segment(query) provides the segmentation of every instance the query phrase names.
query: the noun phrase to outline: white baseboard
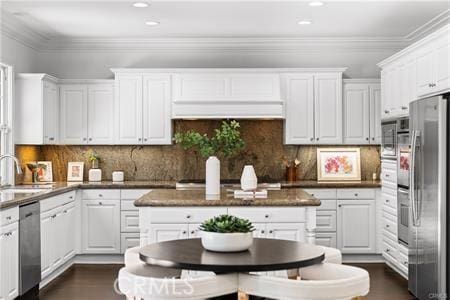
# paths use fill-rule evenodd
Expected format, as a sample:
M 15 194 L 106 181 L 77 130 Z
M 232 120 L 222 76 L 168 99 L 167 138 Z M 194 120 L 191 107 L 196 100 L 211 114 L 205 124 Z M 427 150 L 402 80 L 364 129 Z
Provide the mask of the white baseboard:
M 39 287 L 41 289 L 47 285 L 52 281 L 55 279 L 68 269 L 74 264 L 74 258 L 71 258 L 66 262 L 51 273 L 48 276 L 41 280 Z
M 343 262 L 346 263 L 384 263 L 385 261 L 381 254 L 343 254 Z

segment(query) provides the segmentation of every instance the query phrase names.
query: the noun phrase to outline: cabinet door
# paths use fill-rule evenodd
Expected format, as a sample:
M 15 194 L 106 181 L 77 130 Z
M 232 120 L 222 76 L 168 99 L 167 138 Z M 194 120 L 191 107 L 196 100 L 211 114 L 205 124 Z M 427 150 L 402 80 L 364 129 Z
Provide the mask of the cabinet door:
M 0 299 L 11 300 L 16 298 L 18 296 L 19 278 L 19 255 L 18 222 L 2 227 L 0 231 L 0 266 L 1 264 L 0 273 Z
M 41 277 L 44 278 L 52 272 L 52 268 L 56 250 L 58 248 L 57 243 L 56 233 L 54 224 L 54 220 L 56 216 L 57 211 L 54 209 L 41 214 L 41 225 L 40 223 L 41 231 Z
M 342 143 L 342 79 L 341 75 L 333 75 L 322 74 L 314 76 L 314 83 L 315 129 L 315 135 L 316 143 L 323 144 L 337 144 Z
M 344 112 L 344 144 L 369 144 L 370 126 L 370 113 L 369 88 L 367 84 L 348 83 L 344 85 L 344 96 L 343 100 Z
M 44 144 L 57 144 L 59 140 L 59 104 L 57 84 L 43 80 L 43 99 L 44 107 L 43 111 L 44 119 L 44 141 L 43 139 Z
M 267 237 L 269 238 L 287 240 L 300 241 L 304 241 L 304 234 L 305 228 L 304 223 L 267 223 Z
M 140 237 L 139 233 L 121 233 L 121 253 L 125 253 L 126 250 L 130 248 L 135 247 L 140 245 Z
M 75 240 L 76 232 L 74 224 L 76 224 L 76 212 L 75 203 L 72 203 L 64 206 L 61 216 L 62 220 L 62 228 L 61 241 L 63 241 L 62 246 L 62 257 L 64 263 L 71 258 L 76 255 L 76 238 Z
M 66 228 L 64 226 L 64 218 L 61 207 L 59 207 L 51 223 L 52 231 L 54 234 L 53 240 L 53 244 L 56 249 L 52 250 L 51 263 L 51 267 L 52 271 L 54 270 L 63 264 L 64 248 L 66 247 L 65 242 L 65 237 L 66 231 L 65 233 Z
M 285 95 L 286 100 L 285 105 L 286 118 L 284 124 L 285 144 L 311 144 L 315 142 L 314 135 L 314 79 L 312 74 L 298 74 L 294 75 L 288 75 L 284 77 Z
M 103 254 L 113 254 L 120 253 L 120 200 L 82 200 L 82 218 L 83 222 L 82 233 L 82 249 L 83 253 Z
M 188 224 L 152 224 L 150 230 L 150 242 L 153 243 L 171 240 L 183 239 L 188 238 Z
M 447 35 L 443 38 L 439 39 L 436 43 L 436 47 L 434 56 L 435 62 L 434 61 L 435 69 L 435 80 L 434 84 L 437 85 L 433 87 L 435 91 L 441 91 L 450 88 L 450 40 Z
M 316 222 L 317 226 L 316 231 L 319 232 L 335 232 L 336 230 L 336 211 L 334 210 L 323 210 L 319 211 L 316 211 Z
M 113 109 L 114 107 L 114 103 L 113 84 L 96 84 L 88 86 L 88 122 L 87 126 L 88 130 L 88 144 L 112 144 L 114 139 L 113 135 L 114 113 Z
M 170 75 L 143 75 L 143 144 L 171 144 L 172 142 L 171 116 L 170 79 Z
M 400 92 L 397 66 L 393 66 L 385 69 L 382 73 L 382 88 L 383 92 L 382 97 L 382 118 L 391 118 L 397 114 L 397 109 L 398 105 L 397 104 Z
M 381 144 L 381 89 L 380 84 L 371 84 L 369 85 L 370 113 L 370 144 Z
M 338 200 L 338 223 L 337 227 L 338 247 L 343 253 L 356 253 L 360 254 L 367 253 L 375 253 L 376 249 L 375 204 L 375 200 Z
M 433 65 L 434 61 L 434 56 L 433 45 L 431 44 L 426 47 L 419 52 L 416 62 L 417 66 L 416 72 L 417 76 L 417 92 L 418 96 L 422 96 L 431 92 L 433 87 L 432 85 L 434 81 L 433 75 L 434 69 Z
M 60 92 L 61 114 L 60 126 L 61 132 L 61 144 L 83 144 L 87 143 L 87 87 L 84 85 L 60 85 Z
M 142 144 L 142 131 L 143 127 L 142 112 L 143 107 L 142 98 L 142 75 L 124 75 L 120 74 L 116 76 L 115 83 L 115 135 L 117 144 Z

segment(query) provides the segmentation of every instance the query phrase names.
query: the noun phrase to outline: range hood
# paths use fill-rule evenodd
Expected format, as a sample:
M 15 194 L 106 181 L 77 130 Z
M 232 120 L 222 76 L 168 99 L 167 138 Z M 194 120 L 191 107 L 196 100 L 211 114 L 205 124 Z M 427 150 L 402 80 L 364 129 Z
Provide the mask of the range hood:
M 173 74 L 172 115 L 172 119 L 218 119 L 223 118 L 246 119 L 280 119 L 284 118 L 284 102 L 281 96 L 280 74 L 276 73 L 252 72 L 253 71 L 243 72 L 207 72 Z

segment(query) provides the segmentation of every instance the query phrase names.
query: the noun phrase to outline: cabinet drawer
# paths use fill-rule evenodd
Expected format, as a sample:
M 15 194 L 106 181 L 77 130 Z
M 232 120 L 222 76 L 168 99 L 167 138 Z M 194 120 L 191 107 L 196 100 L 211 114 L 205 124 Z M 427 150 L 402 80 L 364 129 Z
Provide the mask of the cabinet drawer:
M 336 231 L 336 211 L 317 211 L 316 214 L 316 231 L 319 232 L 332 232 Z
M 138 206 L 137 208 L 134 204 L 135 200 L 123 200 L 122 198 L 121 203 L 121 210 L 124 211 L 138 211 Z
M 389 186 L 394 185 L 394 187 L 397 183 L 397 174 L 396 170 L 387 169 L 383 168 L 381 174 L 381 179 L 384 185 L 386 182 L 388 185 Z
M 397 161 L 395 160 L 382 160 L 382 169 L 388 169 L 396 171 L 397 169 Z
M 375 190 L 371 189 L 338 189 L 337 192 L 337 198 L 340 199 L 374 199 L 375 197 Z
M 382 188 L 382 193 L 391 195 L 395 197 L 396 199 L 397 195 L 397 187 L 393 188 L 389 185 L 383 185 Z
M 201 208 L 185 207 L 183 208 L 153 208 L 149 211 L 151 223 L 159 223 L 163 224 L 172 223 L 201 223 L 207 219 L 223 214 L 227 213 L 227 208 Z
M 71 202 L 75 201 L 75 192 L 73 191 L 74 192 L 70 192 L 55 196 L 40 201 L 40 210 L 41 212 L 45 212 L 55 208 Z
M 121 214 L 121 232 L 139 232 L 139 212 L 135 211 L 122 211 Z
M 402 252 L 398 251 L 397 254 L 398 267 L 406 274 L 408 274 L 408 256 L 403 254 Z
M 383 192 L 382 195 L 382 197 L 383 205 L 389 208 L 395 210 L 393 211 L 397 211 L 397 197 L 391 194 L 388 194 Z
M 317 233 L 316 234 L 316 245 L 318 245 L 328 247 L 337 248 L 337 246 L 336 233 L 328 232 L 319 232 Z
M 139 233 L 121 233 L 121 253 L 125 253 L 126 250 L 140 245 L 140 240 Z
M 336 199 L 336 190 L 334 189 L 305 189 L 305 191 L 318 199 L 322 200 L 329 199 Z
M 382 253 L 383 257 L 391 262 L 391 263 L 396 264 L 397 264 L 397 257 L 398 255 L 397 250 L 394 244 L 392 244 L 387 240 L 383 240 L 383 246 Z
M 318 211 L 327 210 L 336 210 L 337 205 L 337 201 L 335 200 L 322 200 L 321 198 L 321 205 L 315 209 Z
M 276 208 L 272 207 L 250 208 L 240 207 L 238 208 L 229 208 L 227 213 L 243 218 L 248 219 L 252 222 L 260 223 L 267 222 L 277 222 L 281 223 L 290 222 L 296 223 L 297 222 L 305 222 L 305 212 L 304 208 Z
M 94 199 L 92 200 L 101 199 L 106 199 L 111 200 L 116 199 L 120 199 L 120 190 L 108 189 L 98 189 L 94 190 L 82 190 L 82 199 L 85 200 L 89 200 Z
M 136 200 L 146 194 L 152 191 L 151 189 L 122 189 L 121 192 L 121 199 L 124 200 L 124 199 L 129 200 Z
M 0 226 L 4 226 L 8 224 L 10 224 L 19 220 L 19 209 L 18 207 L 14 207 L 12 208 L 0 210 Z
M 397 223 L 392 220 L 391 220 L 386 217 L 386 214 L 383 214 L 382 223 L 382 225 L 383 229 L 391 233 L 397 237 Z

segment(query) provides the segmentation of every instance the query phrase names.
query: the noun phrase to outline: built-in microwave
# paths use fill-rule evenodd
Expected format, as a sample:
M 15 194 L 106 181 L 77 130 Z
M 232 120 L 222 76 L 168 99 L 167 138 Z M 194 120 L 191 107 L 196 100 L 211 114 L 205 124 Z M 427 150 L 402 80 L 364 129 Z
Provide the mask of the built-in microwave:
M 382 140 L 381 153 L 381 157 L 386 159 L 397 159 L 397 154 L 398 156 L 397 150 L 398 142 L 397 144 L 398 133 L 403 132 L 409 129 L 409 119 L 404 117 L 403 118 L 397 119 L 386 120 L 382 122 Z

